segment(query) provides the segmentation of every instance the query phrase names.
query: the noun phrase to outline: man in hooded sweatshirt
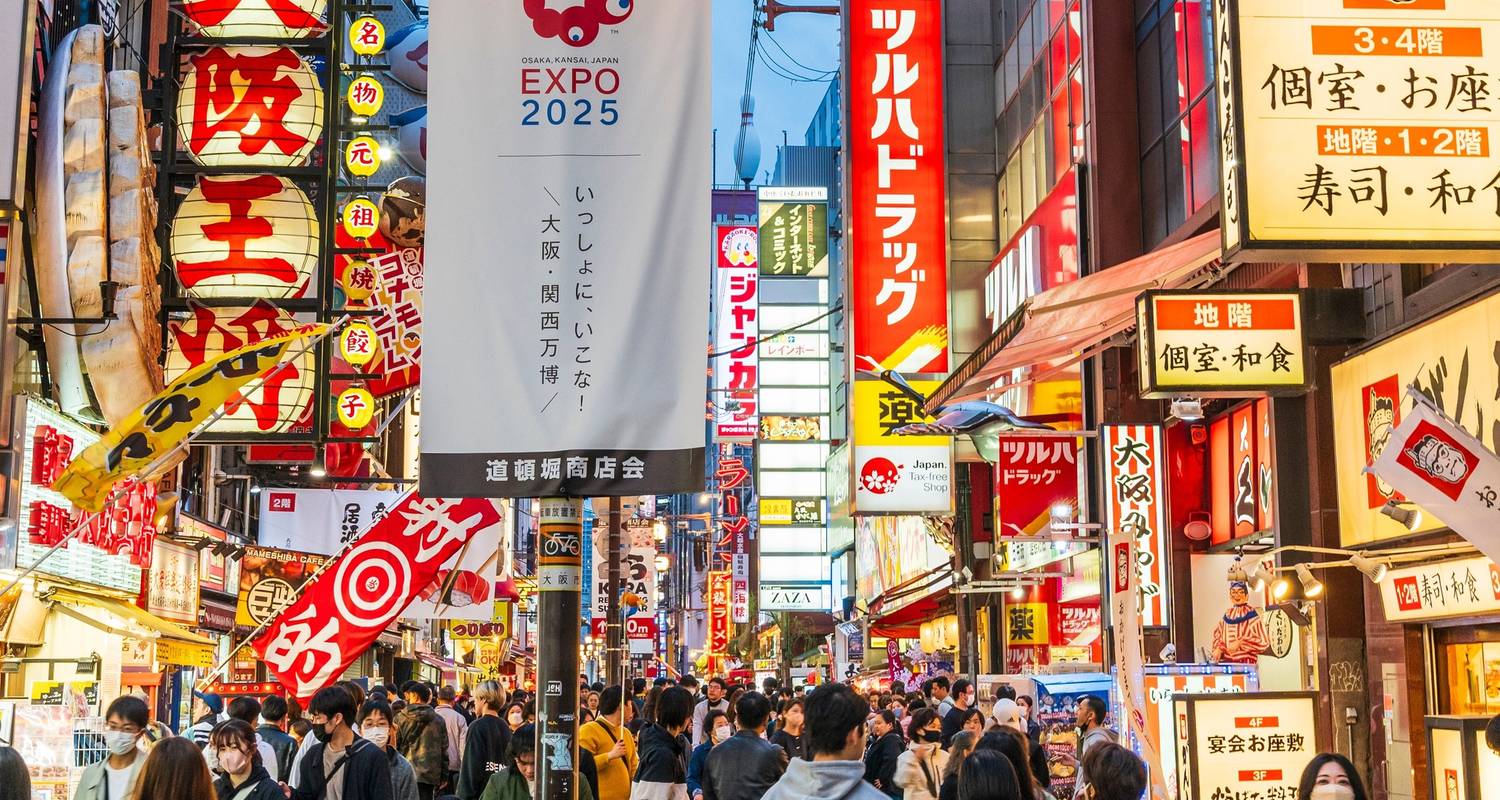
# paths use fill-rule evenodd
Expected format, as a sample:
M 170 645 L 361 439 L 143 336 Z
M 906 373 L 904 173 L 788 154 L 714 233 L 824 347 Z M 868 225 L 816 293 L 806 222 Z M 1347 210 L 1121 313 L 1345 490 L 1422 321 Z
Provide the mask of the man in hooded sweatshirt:
M 832 683 L 817 687 L 807 697 L 805 703 L 806 731 L 806 748 L 811 760 L 798 759 L 791 761 L 781 779 L 763 796 L 762 800 L 890 800 L 887 796 L 863 780 L 865 768 L 862 759 L 865 742 L 865 727 L 869 711 L 868 702 L 846 684 Z
M 408 681 L 401 690 L 408 705 L 395 715 L 396 749 L 410 762 L 415 773 L 420 800 L 432 800 L 437 789 L 444 784 L 448 775 L 447 734 L 445 723 L 430 705 L 432 692 L 428 686 L 416 681 Z

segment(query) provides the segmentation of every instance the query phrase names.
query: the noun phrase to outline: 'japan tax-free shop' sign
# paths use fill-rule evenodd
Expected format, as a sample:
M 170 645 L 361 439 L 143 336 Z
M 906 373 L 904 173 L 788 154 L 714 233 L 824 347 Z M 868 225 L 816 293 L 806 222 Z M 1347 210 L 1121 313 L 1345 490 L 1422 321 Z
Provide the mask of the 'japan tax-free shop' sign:
M 1411 261 L 1488 261 L 1500 245 L 1500 166 L 1492 152 L 1500 125 L 1500 73 L 1492 66 L 1500 47 L 1500 3 L 1484 0 L 1215 0 L 1216 86 L 1222 136 L 1221 171 L 1225 254 L 1235 261 L 1271 256 L 1309 261 L 1339 261 L 1349 257 Z

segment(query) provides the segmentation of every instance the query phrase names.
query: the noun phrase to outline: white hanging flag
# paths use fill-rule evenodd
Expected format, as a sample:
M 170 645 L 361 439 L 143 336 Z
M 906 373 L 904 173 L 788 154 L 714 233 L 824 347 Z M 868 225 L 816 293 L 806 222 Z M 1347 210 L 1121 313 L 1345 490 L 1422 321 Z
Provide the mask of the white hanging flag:
M 1445 525 L 1466 539 L 1491 559 L 1500 561 L 1500 458 L 1459 425 L 1431 406 L 1423 396 L 1408 390 L 1415 400 L 1412 410 L 1392 433 L 1388 443 L 1369 469 L 1410 501 L 1442 520 Z

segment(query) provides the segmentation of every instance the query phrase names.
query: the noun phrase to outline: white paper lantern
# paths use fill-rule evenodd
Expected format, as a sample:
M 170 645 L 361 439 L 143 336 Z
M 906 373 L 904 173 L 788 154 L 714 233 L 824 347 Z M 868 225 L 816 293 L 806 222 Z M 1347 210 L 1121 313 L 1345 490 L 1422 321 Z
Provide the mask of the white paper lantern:
M 323 94 L 314 71 L 293 49 L 274 47 L 214 47 L 190 57 L 177 103 L 178 132 L 184 149 L 195 163 L 206 166 L 290 167 L 304 164 L 323 131 Z
M 171 340 L 165 367 L 166 377 L 169 382 L 193 367 L 224 353 L 292 330 L 299 324 L 290 314 L 264 301 L 245 306 L 210 308 L 193 304 L 189 320 L 170 323 Z M 207 429 L 216 433 L 281 433 L 289 430 L 306 415 L 311 405 L 316 387 L 316 350 L 295 345 L 288 355 L 296 354 L 291 364 L 240 397 L 232 398 L 226 405 L 228 412 Z
M 304 192 L 285 178 L 268 175 L 202 177 L 180 205 L 171 225 L 170 251 L 184 295 L 195 298 L 225 297 L 279 299 L 303 296 L 317 267 L 320 253 L 318 216 Z
M 181 0 L 180 10 L 197 35 L 210 38 L 251 37 L 285 39 L 304 38 L 320 32 L 326 27 L 326 12 L 327 0 Z

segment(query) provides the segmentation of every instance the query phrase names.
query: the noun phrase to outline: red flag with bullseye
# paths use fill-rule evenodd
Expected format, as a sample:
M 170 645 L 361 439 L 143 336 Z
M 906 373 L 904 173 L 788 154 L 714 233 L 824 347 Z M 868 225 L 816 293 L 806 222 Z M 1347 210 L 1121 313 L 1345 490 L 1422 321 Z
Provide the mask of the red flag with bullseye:
M 497 505 L 491 500 L 424 498 L 411 492 L 311 582 L 299 598 L 283 609 L 251 646 L 294 696 L 306 699 L 341 675 L 409 605 L 420 590 L 432 583 L 442 565 L 472 537 L 502 522 L 503 516 Z

